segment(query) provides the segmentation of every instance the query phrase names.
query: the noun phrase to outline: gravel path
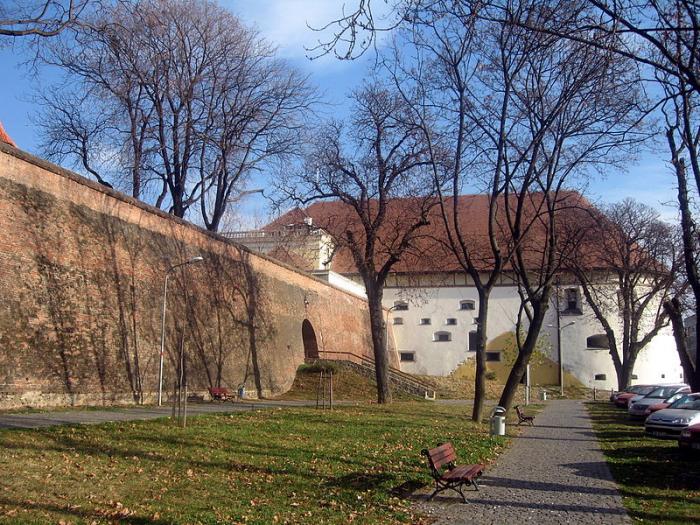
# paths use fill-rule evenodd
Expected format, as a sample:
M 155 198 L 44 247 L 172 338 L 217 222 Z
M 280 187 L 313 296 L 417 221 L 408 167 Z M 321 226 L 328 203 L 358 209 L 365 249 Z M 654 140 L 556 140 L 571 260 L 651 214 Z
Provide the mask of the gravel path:
M 545 410 L 536 417 L 535 426 L 526 428 L 520 437 L 514 438 L 514 444 L 481 476 L 479 492 L 465 491 L 469 504 L 463 504 L 457 494 L 451 491 L 442 492 L 430 502 L 426 501 L 429 490 L 418 495 L 417 509 L 435 518 L 435 524 L 507 524 L 525 522 L 544 524 L 609 524 L 632 523 L 625 510 L 602 453 L 594 435 L 589 417 L 582 402 L 569 400 L 550 401 Z

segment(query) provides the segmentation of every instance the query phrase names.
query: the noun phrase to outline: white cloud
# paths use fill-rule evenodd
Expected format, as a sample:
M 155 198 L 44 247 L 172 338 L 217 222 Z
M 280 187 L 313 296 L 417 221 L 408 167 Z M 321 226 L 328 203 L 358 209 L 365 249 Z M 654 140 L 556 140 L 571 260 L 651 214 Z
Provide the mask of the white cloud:
M 321 27 L 342 14 L 343 2 L 312 0 L 260 0 L 247 2 L 227 0 L 222 2 L 224 6 L 229 8 L 248 24 L 256 26 L 267 39 L 279 46 L 281 55 L 290 58 L 302 58 L 306 55 L 305 47 L 312 47 L 320 35 L 308 27 Z
M 278 46 L 281 57 L 296 61 L 308 68 L 316 67 L 346 69 L 354 67 L 356 62 L 341 61 L 330 55 L 315 60 L 312 67 L 306 57 L 311 53 L 307 50 L 315 47 L 319 42 L 329 39 L 332 35 L 332 27 L 322 32 L 315 31 L 311 28 L 319 29 L 336 19 L 355 8 L 359 0 L 251 0 L 245 1 L 221 0 L 221 4 L 239 16 L 246 24 L 256 27 L 266 39 Z M 388 7 L 383 1 L 373 5 L 375 19 L 381 23 Z M 380 42 L 386 37 L 386 33 L 380 33 L 378 37 Z

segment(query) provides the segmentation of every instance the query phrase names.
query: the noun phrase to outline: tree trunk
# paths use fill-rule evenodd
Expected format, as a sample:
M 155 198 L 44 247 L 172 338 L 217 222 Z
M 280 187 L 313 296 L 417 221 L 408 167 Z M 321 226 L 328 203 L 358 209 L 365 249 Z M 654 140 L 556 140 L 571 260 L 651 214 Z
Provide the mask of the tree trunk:
M 622 366 L 618 368 L 616 366 L 616 373 L 618 384 L 618 391 L 624 391 L 630 386 L 633 367 L 636 359 L 631 359 L 627 360 L 623 360 Z
M 477 340 L 475 360 L 476 360 L 475 375 L 475 389 L 474 402 L 472 414 L 472 420 L 476 422 L 481 422 L 483 415 L 483 408 L 485 397 L 485 385 L 486 363 L 485 355 L 487 339 L 488 304 L 489 294 L 487 291 L 481 290 L 479 293 L 479 307 L 477 321 Z
M 679 300 L 675 298 L 664 303 L 664 309 L 668 314 L 672 324 L 673 332 L 679 356 L 684 373 L 684 380 L 690 387 L 693 392 L 700 391 L 700 375 L 696 357 L 695 362 L 693 362 L 683 324 L 682 313 Z M 696 323 L 695 330 L 697 335 L 699 323 Z
M 389 380 L 389 370 L 388 353 L 385 342 L 385 327 L 382 304 L 383 291 L 374 283 L 367 283 L 366 287 L 368 298 L 368 303 L 370 318 L 370 323 L 374 357 L 377 388 L 377 399 L 379 404 L 387 404 L 392 402 L 392 397 Z
M 544 319 L 547 308 L 549 294 L 543 294 L 548 300 L 544 300 L 535 306 L 533 318 L 528 329 L 527 335 L 523 346 L 519 351 L 518 355 L 509 375 L 505 386 L 499 401 L 499 405 L 509 410 L 510 409 L 518 387 L 523 377 L 532 354 L 535 350 Z

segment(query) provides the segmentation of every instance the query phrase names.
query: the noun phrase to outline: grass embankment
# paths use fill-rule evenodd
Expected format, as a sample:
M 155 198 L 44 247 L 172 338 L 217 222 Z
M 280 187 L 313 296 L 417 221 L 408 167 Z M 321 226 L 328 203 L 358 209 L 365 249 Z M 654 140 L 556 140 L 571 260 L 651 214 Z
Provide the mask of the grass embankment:
M 676 440 L 662 440 L 644 436 L 643 424 L 628 420 L 627 412 L 606 403 L 589 403 L 588 407 L 598 439 L 603 449 L 609 466 L 622 494 L 625 506 L 632 517 L 638 521 L 668 524 L 700 523 L 700 456 L 693 457 L 680 451 Z
M 166 420 L 0 432 L 0 522 L 23 523 L 250 523 L 420 523 L 420 517 L 411 515 L 410 501 L 391 495 L 394 488 L 430 481 L 420 450 L 441 441 L 453 441 L 461 462 L 488 462 L 504 444 L 503 438 L 489 438 L 486 426 L 475 426 L 455 408 L 424 403 L 399 403 L 389 406 L 340 407 L 332 412 L 309 409 L 267 410 L 191 418 L 188 429 L 180 429 Z

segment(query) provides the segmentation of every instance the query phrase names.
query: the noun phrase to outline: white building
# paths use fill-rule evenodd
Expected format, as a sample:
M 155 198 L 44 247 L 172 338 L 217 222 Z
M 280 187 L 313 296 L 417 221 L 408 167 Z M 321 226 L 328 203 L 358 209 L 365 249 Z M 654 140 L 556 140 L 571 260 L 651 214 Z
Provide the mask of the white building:
M 442 259 L 420 261 L 420 271 L 412 271 L 406 263 L 389 277 L 384 293 L 383 305 L 388 311 L 388 322 L 403 371 L 416 374 L 444 376 L 473 369 L 475 318 L 478 307 L 478 295 L 468 276 Z M 554 384 L 558 382 L 559 356 L 561 352 L 566 384 L 579 383 L 586 387 L 608 389 L 617 387 L 617 378 L 604 331 L 588 305 L 582 299 L 581 291 L 576 284 L 563 284 L 558 287 L 559 313 L 554 300 L 549 310 L 537 352 L 532 361 L 533 383 Z M 334 248 L 331 234 L 314 225 L 323 224 L 324 213 L 333 203 L 317 203 L 304 210 L 293 210 L 259 232 L 235 233 L 232 238 L 254 250 L 266 253 L 309 271 L 333 270 L 356 282 L 361 282 L 348 254 Z M 491 293 L 487 334 L 486 365 L 504 380 L 515 355 L 514 333 L 520 300 L 515 285 L 506 272 Z M 633 371 L 632 383 L 650 383 L 677 382 L 682 379 L 682 370 L 671 331 L 669 327 L 662 330 L 640 353 Z M 561 348 L 557 340 L 557 314 L 561 333 Z M 562 275 L 562 282 L 574 283 Z M 476 200 L 481 196 L 468 196 Z

